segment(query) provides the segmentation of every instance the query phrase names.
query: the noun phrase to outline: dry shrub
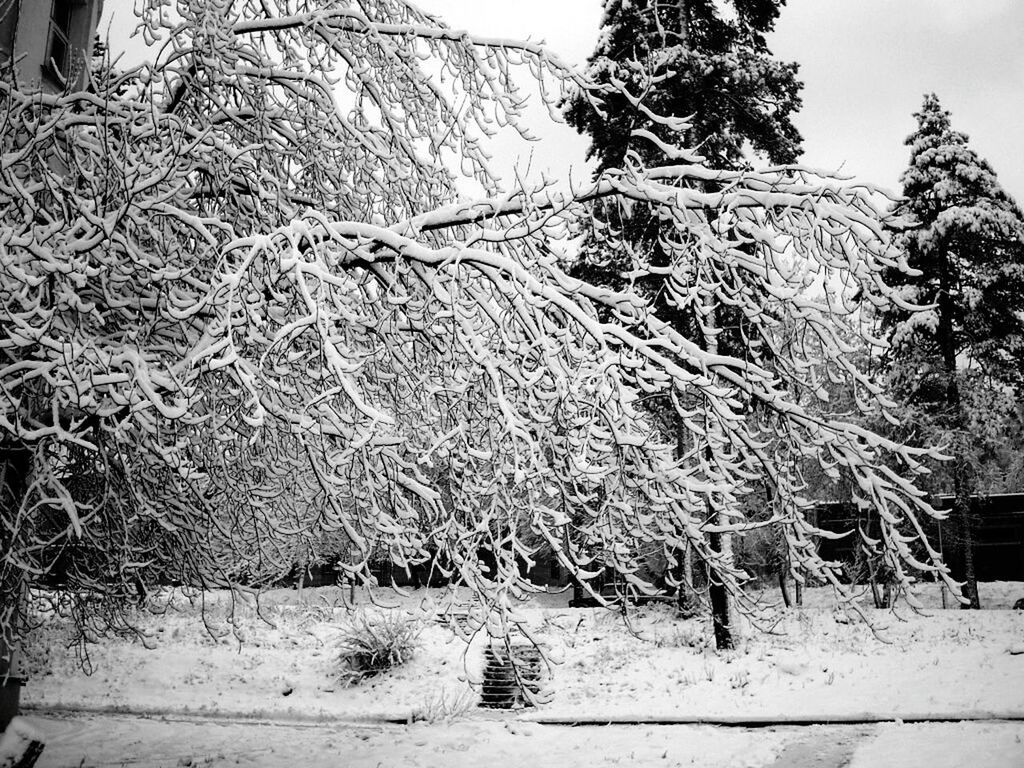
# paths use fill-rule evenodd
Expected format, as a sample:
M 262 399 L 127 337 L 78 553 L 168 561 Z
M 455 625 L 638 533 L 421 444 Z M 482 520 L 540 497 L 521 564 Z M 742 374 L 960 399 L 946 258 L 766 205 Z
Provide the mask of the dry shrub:
M 402 665 L 411 659 L 417 649 L 422 626 L 418 621 L 398 612 L 378 613 L 355 613 L 347 625 L 343 628 L 337 644 L 339 671 L 346 684 L 355 685 L 367 678 L 375 676 Z

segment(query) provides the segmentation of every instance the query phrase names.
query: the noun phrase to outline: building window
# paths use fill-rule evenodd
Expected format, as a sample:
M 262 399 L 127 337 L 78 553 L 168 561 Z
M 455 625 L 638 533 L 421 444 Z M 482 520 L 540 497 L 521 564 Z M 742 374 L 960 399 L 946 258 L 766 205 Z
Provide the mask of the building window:
M 72 0 L 53 0 L 52 4 L 47 49 L 47 57 L 44 67 L 50 75 L 56 78 L 62 85 L 66 84 L 70 73 L 71 59 L 71 28 L 74 9 Z

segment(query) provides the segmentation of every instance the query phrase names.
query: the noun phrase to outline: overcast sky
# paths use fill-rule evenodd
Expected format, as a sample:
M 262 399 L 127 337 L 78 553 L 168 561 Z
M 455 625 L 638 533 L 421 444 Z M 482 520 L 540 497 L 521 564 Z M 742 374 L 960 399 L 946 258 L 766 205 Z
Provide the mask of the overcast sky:
M 898 179 L 910 156 L 903 139 L 916 127 L 912 113 L 919 109 L 925 92 L 936 91 L 945 108 L 953 112 L 953 126 L 971 136 L 971 146 L 991 163 L 1010 194 L 1024 204 L 1024 0 L 789 0 L 769 43 L 777 57 L 799 62 L 804 106 L 795 120 L 804 137 L 804 164 L 831 170 L 839 169 L 898 192 Z M 450 24 L 486 34 L 543 39 L 566 59 L 582 64 L 593 48 L 601 19 L 601 0 L 420 0 L 420 6 L 441 14 Z M 585 146 L 569 131 L 554 132 L 547 152 L 537 151 L 542 163 L 581 165 Z

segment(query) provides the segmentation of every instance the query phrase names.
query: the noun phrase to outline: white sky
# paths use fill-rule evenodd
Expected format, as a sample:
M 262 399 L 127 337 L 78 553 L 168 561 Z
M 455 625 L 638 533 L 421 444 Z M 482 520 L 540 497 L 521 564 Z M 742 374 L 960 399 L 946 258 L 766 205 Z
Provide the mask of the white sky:
M 831 170 L 839 169 L 898 192 L 898 179 L 910 156 L 902 141 L 916 126 L 912 113 L 919 109 L 925 92 L 936 91 L 944 107 L 953 113 L 953 126 L 971 136 L 971 146 L 992 164 L 1008 192 L 1024 204 L 1024 0 L 788 0 L 769 45 L 779 58 L 800 63 L 804 106 L 795 121 L 804 137 L 804 164 Z M 593 48 L 601 18 L 601 0 L 419 0 L 420 6 L 440 14 L 451 24 L 484 34 L 543 39 L 566 60 L 582 64 Z M 544 131 L 548 151 L 537 150 L 535 162 L 581 166 L 586 145 L 571 131 Z
M 910 158 L 903 141 L 916 125 L 911 113 L 919 110 L 924 92 L 936 91 L 944 107 L 953 113 L 953 126 L 971 136 L 971 146 L 990 162 L 1009 193 L 1024 204 L 1024 0 L 788 0 L 769 44 L 780 59 L 799 62 L 804 104 L 795 121 L 804 137 L 804 164 L 844 172 L 898 191 L 898 178 Z M 564 59 L 581 65 L 594 47 L 601 19 L 601 0 L 418 0 L 419 5 L 444 17 L 450 25 L 493 36 L 542 39 Z M 535 132 L 544 140 L 530 147 L 504 140 L 494 146 L 498 168 L 512 168 L 516 152 L 533 153 L 533 169 L 546 168 L 562 179 L 570 172 L 576 181 L 589 176 L 583 160 L 588 142 L 566 126 L 550 126 L 545 113 L 538 110 Z M 108 11 L 117 3 L 107 0 Z

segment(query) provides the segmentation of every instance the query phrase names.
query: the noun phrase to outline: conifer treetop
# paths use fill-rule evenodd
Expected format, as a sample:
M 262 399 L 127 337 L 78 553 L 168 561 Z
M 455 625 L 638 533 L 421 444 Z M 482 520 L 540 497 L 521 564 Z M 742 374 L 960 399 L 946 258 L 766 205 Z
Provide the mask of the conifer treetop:
M 896 242 L 917 274 L 892 271 L 887 276 L 906 299 L 924 305 L 937 304 L 946 290 L 952 299 L 946 306 L 950 321 L 949 332 L 957 355 L 966 355 L 961 365 L 983 364 L 990 372 L 1006 381 L 1016 381 L 1024 330 L 1019 316 L 1024 307 L 1024 218 L 1014 200 L 1002 187 L 992 166 L 969 146 L 967 134 L 952 128 L 951 113 L 942 107 L 936 94 L 926 94 L 921 110 L 915 114 L 919 126 L 904 141 L 911 149 L 909 165 L 900 177 L 904 194 L 895 211 L 914 225 L 896 234 Z M 925 356 L 937 354 L 938 337 L 942 332 L 936 309 L 914 314 L 895 307 L 888 314 L 895 355 Z
M 688 140 L 714 167 L 746 167 L 751 150 L 774 164 L 793 163 L 801 153 L 801 137 L 790 119 L 801 105 L 796 63 L 784 63 L 773 58 L 764 37 L 772 29 L 783 3 L 778 0 L 735 0 L 725 5 L 707 0 L 675 0 L 666 3 L 649 0 L 606 0 L 601 34 L 586 71 L 595 82 L 627 85 L 644 106 L 656 113 L 689 120 Z M 569 122 L 593 139 L 589 154 L 599 160 L 599 171 L 621 165 L 628 147 L 651 160 L 657 148 L 630 140 L 632 131 L 643 126 L 665 137 L 664 127 L 627 99 L 611 97 L 601 115 L 589 109 L 578 97 L 571 102 L 567 115 Z

